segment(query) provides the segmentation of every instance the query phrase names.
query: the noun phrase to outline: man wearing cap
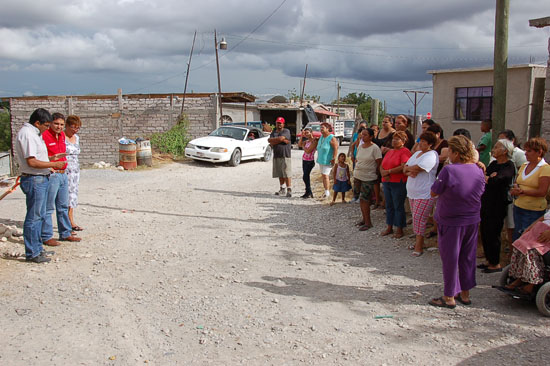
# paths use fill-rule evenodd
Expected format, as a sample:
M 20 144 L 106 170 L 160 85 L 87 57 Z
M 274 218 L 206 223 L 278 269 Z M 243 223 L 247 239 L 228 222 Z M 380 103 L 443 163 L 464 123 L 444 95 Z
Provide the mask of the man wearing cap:
M 59 240 L 66 241 L 77 242 L 81 239 L 71 234 L 72 228 L 68 215 L 68 203 L 69 199 L 68 188 L 68 178 L 65 171 L 67 165 L 66 152 L 65 135 L 63 131 L 65 119 L 62 113 L 54 113 L 52 122 L 47 130 L 43 132 L 42 138 L 46 144 L 48 157 L 50 161 L 63 162 L 61 169 L 57 169 L 52 172 L 48 188 L 46 203 L 46 213 L 41 235 L 43 243 L 50 246 L 57 246 L 61 244 L 53 238 L 52 212 L 56 211 Z
M 26 206 L 27 210 L 25 218 L 23 234 L 25 249 L 26 261 L 37 263 L 49 262 L 51 258 L 47 258 L 47 254 L 53 254 L 53 252 L 46 253 L 43 249 L 41 237 L 42 228 L 46 211 L 46 201 L 51 169 L 60 169 L 64 167 L 64 162 L 50 162 L 45 144 L 39 135 L 49 128 L 52 118 L 51 114 L 45 109 L 39 108 L 32 113 L 28 122 L 23 125 L 16 137 L 15 147 L 21 174 L 21 188 L 26 196 Z
M 275 193 L 276 195 L 290 197 L 292 196 L 291 181 L 291 175 L 292 171 L 291 166 L 291 138 L 290 131 L 284 127 L 285 121 L 283 117 L 278 117 L 276 120 L 276 129 L 272 132 L 268 141 L 273 150 L 273 178 L 279 178 L 280 186 L 279 191 Z M 286 190 L 284 186 L 286 183 Z

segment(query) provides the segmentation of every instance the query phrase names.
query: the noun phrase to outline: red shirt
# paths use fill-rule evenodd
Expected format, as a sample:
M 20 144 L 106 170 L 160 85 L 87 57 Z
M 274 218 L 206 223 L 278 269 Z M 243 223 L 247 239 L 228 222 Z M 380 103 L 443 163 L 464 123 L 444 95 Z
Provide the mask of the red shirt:
M 412 154 L 411 154 L 410 150 L 405 147 L 403 147 L 398 150 L 393 149 L 387 152 L 383 160 L 381 165 L 383 169 L 388 170 L 399 166 L 403 163 L 406 163 Z M 407 176 L 402 173 L 398 174 L 389 174 L 389 180 L 387 176 L 382 179 L 383 182 L 407 182 Z
M 49 157 L 61 153 L 65 153 L 66 151 L 65 135 L 63 131 L 59 134 L 57 138 L 53 132 L 49 129 L 42 133 L 42 138 L 46 145 Z M 66 156 L 61 158 L 53 161 L 67 161 Z M 67 163 L 66 165 L 60 170 L 64 170 L 67 166 Z

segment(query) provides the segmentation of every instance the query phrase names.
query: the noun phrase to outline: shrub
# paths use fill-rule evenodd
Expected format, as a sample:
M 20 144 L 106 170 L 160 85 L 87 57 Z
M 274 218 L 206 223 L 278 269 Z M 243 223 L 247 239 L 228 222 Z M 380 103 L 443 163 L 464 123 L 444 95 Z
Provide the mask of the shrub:
M 163 133 L 156 133 L 151 136 L 150 140 L 153 147 L 164 153 L 169 153 L 176 157 L 184 155 L 185 148 L 190 139 L 187 133 L 188 120 L 184 117 L 179 120 L 177 124 L 169 130 Z
M 10 117 L 10 113 L 0 110 L 0 151 L 6 151 L 11 149 L 11 140 Z

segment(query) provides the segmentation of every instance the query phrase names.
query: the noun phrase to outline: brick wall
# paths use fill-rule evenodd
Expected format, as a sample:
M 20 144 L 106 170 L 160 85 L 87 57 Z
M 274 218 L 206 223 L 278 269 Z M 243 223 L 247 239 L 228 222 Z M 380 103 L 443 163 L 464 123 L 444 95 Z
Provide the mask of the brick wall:
M 45 108 L 52 113 L 61 112 L 66 116 L 70 114 L 78 115 L 81 119 L 83 124 L 79 134 L 81 141 L 81 149 L 80 162 L 85 165 L 101 161 L 112 163 L 118 163 L 118 139 L 122 137 L 133 138 L 141 137 L 148 138 L 154 133 L 167 131 L 175 124 L 181 110 L 182 95 L 168 94 L 156 95 L 113 95 L 57 97 L 50 96 L 44 97 L 23 97 L 10 99 L 10 104 L 12 119 L 12 133 L 14 137 L 36 108 Z M 199 137 L 209 133 L 215 128 L 216 112 L 216 99 L 213 95 L 201 94 L 187 94 L 185 101 L 185 111 L 189 120 L 189 126 L 188 130 L 191 137 Z

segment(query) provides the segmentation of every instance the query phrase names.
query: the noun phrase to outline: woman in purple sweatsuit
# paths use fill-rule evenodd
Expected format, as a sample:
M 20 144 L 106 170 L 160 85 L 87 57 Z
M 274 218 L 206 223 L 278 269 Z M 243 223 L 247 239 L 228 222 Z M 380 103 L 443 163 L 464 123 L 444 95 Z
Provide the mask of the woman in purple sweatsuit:
M 455 136 L 448 140 L 449 146 L 449 159 L 452 163 L 442 169 L 432 187 L 432 196 L 438 196 L 435 218 L 438 224 L 438 244 L 442 264 L 444 284 L 444 296 L 432 299 L 429 303 L 434 306 L 450 308 L 454 308 L 457 300 L 467 306 L 471 304 L 469 290 L 476 286 L 475 276 L 476 264 L 476 251 L 478 239 L 478 226 L 480 219 L 481 198 L 485 187 L 485 173 L 474 161 L 474 147 L 470 140 L 463 136 Z

